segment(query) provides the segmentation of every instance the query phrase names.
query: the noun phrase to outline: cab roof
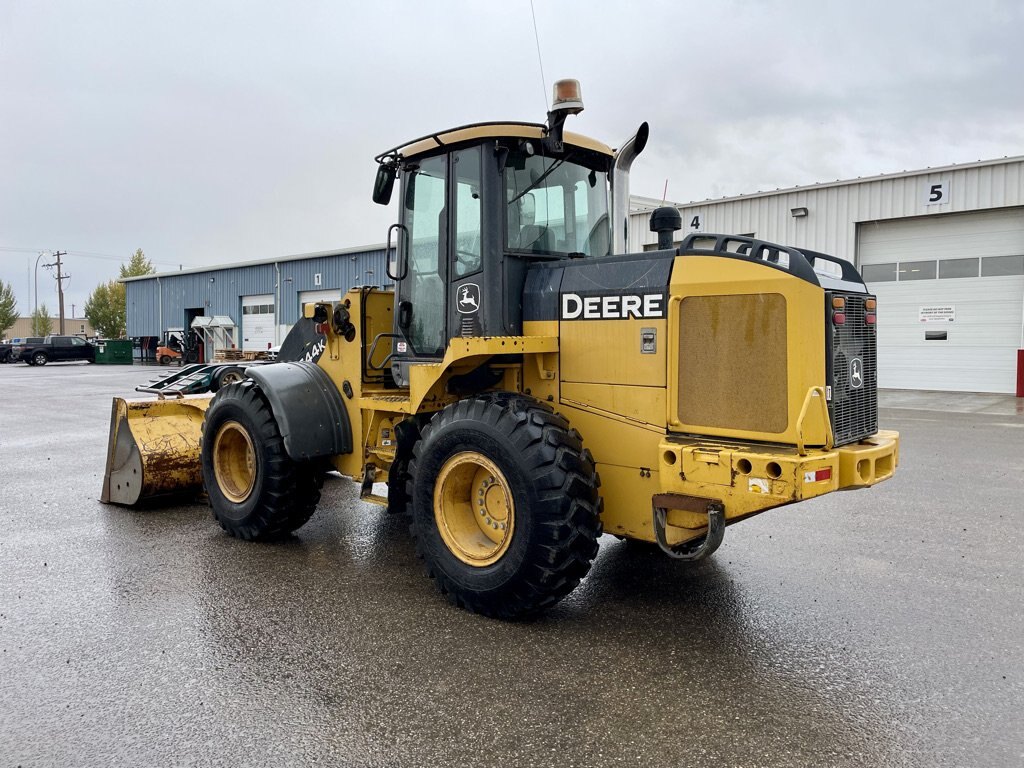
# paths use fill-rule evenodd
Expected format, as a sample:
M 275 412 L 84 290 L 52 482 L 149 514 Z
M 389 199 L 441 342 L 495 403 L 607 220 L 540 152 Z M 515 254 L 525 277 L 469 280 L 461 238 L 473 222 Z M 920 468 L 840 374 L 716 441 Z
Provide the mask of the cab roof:
M 547 127 L 541 123 L 507 122 L 489 122 L 466 125 L 427 135 L 385 151 L 375 158 L 378 163 L 389 157 L 394 158 L 409 159 L 444 146 L 475 140 L 491 138 L 514 138 L 543 139 L 548 133 Z M 605 144 L 585 136 L 567 131 L 563 136 L 564 143 L 603 154 L 614 158 L 614 151 Z

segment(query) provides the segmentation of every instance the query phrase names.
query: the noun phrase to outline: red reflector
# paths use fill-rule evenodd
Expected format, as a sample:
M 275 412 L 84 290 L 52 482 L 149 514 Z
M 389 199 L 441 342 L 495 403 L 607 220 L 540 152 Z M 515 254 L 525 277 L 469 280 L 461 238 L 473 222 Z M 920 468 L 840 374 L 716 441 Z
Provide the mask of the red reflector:
M 832 467 L 827 467 L 829 468 L 820 469 L 815 472 L 815 477 L 816 481 L 828 480 L 831 479 L 832 473 Z
M 844 313 L 837 312 L 833 314 L 833 321 L 835 325 L 841 325 L 845 324 L 846 317 Z
M 876 315 L 872 314 L 865 314 L 865 323 L 869 325 L 876 324 Z
M 315 326 L 315 332 L 320 335 L 327 335 L 327 323 L 316 323 Z

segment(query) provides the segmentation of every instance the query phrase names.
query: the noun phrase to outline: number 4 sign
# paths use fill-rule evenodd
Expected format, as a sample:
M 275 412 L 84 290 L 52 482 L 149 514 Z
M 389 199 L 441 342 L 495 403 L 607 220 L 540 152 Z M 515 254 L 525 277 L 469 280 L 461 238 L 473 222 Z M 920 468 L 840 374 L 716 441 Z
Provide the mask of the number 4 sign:
M 928 181 L 924 182 L 924 205 L 928 206 L 948 204 L 950 201 L 950 183 L 949 180 L 935 183 Z

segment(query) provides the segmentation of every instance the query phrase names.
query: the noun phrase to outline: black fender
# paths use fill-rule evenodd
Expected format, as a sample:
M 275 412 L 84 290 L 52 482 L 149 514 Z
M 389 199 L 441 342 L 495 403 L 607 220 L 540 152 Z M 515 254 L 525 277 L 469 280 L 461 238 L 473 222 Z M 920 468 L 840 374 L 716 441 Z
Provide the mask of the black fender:
M 350 419 L 339 391 L 327 373 L 314 362 L 285 362 L 246 367 L 246 375 L 257 383 L 268 402 L 283 438 L 285 450 L 291 460 L 299 461 L 352 453 L 352 435 Z

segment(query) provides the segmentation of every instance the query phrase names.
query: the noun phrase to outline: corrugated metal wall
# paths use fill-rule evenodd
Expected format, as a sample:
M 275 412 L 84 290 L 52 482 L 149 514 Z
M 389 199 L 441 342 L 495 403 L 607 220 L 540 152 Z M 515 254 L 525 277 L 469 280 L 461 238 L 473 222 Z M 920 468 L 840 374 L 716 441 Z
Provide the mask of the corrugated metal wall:
M 200 308 L 206 316 L 227 315 L 240 326 L 242 296 L 268 294 L 278 297 L 278 325 L 291 325 L 298 320 L 300 291 L 337 288 L 343 291 L 357 285 L 390 285 L 385 270 L 385 250 L 348 252 L 234 267 L 226 266 L 198 272 L 166 273 L 127 282 L 127 328 L 129 336 L 160 336 L 165 328 L 184 326 L 186 309 Z M 280 285 L 276 280 L 280 269 Z
M 702 232 L 753 235 L 766 240 L 825 252 L 851 261 L 855 260 L 857 223 L 862 222 L 1024 205 L 1024 159 L 1018 158 L 834 183 L 692 204 L 680 207 L 684 229 L 675 235 L 677 240 L 693 231 L 690 226 L 694 216 L 700 216 Z M 656 243 L 657 235 L 649 230 L 650 210 L 630 214 L 629 251 L 641 251 L 645 245 Z M 927 191 L 931 184 L 948 184 L 950 202 L 942 205 L 927 205 Z M 807 217 L 794 218 L 790 210 L 801 207 L 808 209 Z

